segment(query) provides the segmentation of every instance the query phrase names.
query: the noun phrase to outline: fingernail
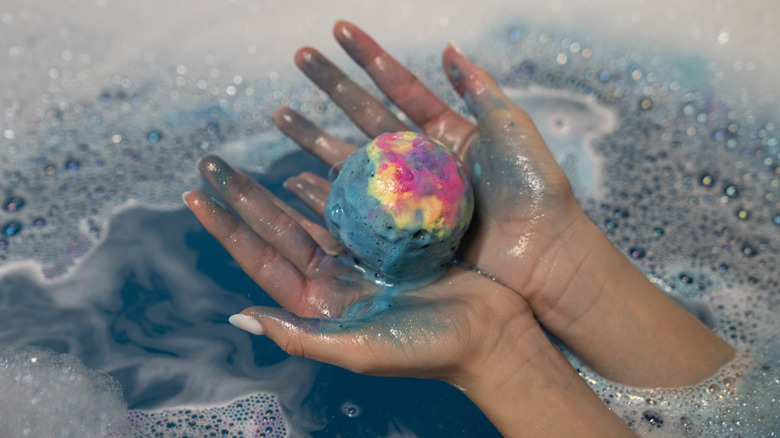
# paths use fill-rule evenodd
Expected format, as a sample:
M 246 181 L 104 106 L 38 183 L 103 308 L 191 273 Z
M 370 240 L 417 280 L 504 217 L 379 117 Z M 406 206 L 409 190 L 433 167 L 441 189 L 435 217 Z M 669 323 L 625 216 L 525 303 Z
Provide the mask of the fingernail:
M 463 56 L 463 51 L 460 49 L 461 48 L 453 43 L 449 43 L 449 46 L 458 54 L 462 56 Z
M 186 191 L 182 193 L 181 198 L 185 205 L 189 207 L 189 206 L 188 202 L 186 198 L 192 191 Z
M 327 62 L 321 54 L 316 49 L 308 47 L 299 49 L 299 54 L 297 58 L 296 63 L 301 70 L 308 74 L 312 74 L 319 73 L 319 70 L 327 66 Z
M 256 319 L 250 316 L 243 314 L 234 314 L 229 317 L 229 323 L 238 328 L 253 334 L 258 335 L 264 335 L 265 333 L 264 329 L 260 322 Z

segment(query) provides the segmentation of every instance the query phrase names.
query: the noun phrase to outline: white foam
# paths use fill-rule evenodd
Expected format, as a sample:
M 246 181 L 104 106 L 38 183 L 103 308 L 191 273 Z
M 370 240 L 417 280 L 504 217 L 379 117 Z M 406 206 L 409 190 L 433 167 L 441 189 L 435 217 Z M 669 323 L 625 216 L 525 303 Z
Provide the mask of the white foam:
M 126 411 L 121 388 L 116 380 L 105 374 L 86 368 L 76 356 L 57 354 L 45 349 L 33 347 L 0 349 L 0 394 L 0 435 L 7 438 L 26 437 L 77 437 L 81 438 L 102 437 L 123 427 Z
M 777 70 L 779 61 L 772 51 L 780 42 L 778 5 L 771 1 L 739 2 L 696 0 L 680 3 L 673 0 L 614 3 L 588 0 L 519 3 L 511 0 L 487 1 L 478 6 L 399 0 L 393 2 L 346 0 L 324 4 L 301 0 L 287 1 L 284 6 L 239 0 L 195 7 L 185 0 L 158 2 L 127 2 L 103 0 L 94 3 L 83 0 L 51 5 L 43 2 L 9 2 L 4 10 L 5 66 L 0 72 L 5 82 L 20 85 L 2 97 L 31 102 L 44 89 L 66 89 L 90 99 L 94 84 L 121 73 L 139 61 L 154 61 L 164 70 L 181 65 L 191 69 L 218 68 L 224 76 L 290 72 L 291 55 L 297 47 L 315 44 L 341 61 L 345 58 L 330 37 L 330 26 L 338 18 L 353 20 L 372 32 L 383 44 L 398 54 L 412 46 L 426 50 L 439 50 L 445 41 L 470 45 L 493 25 L 503 25 L 507 17 L 519 18 L 530 26 L 590 35 L 602 41 L 631 41 L 631 45 L 649 45 L 653 49 L 672 48 L 677 51 L 700 54 L 715 61 L 726 78 L 734 78 L 749 90 L 777 89 L 769 73 Z M 30 44 L 28 39 L 42 37 L 39 44 Z M 50 67 L 61 71 L 54 79 Z M 747 97 L 759 97 L 750 92 Z

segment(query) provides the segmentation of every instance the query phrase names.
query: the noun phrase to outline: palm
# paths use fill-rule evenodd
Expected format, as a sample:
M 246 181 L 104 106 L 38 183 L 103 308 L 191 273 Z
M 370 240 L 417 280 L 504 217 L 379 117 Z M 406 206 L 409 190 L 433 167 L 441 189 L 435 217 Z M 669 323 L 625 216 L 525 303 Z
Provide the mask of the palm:
M 418 126 L 428 135 L 441 141 L 461 156 L 473 182 L 477 209 L 473 223 L 460 249 L 465 260 L 503 280 L 510 274 L 524 281 L 504 282 L 530 298 L 536 291 L 534 286 L 527 287 L 538 261 L 565 236 L 576 220 L 584 216 L 570 189 L 568 180 L 545 145 L 529 116 L 505 97 L 484 71 L 460 61 L 456 51 L 449 47 L 444 55 L 444 67 L 457 91 L 469 102 L 478 123 L 473 123 L 452 110 L 423 85 L 414 75 L 392 58 L 362 31 L 348 23 L 337 23 L 335 31 L 336 38 L 353 59 L 364 68 L 381 90 Z M 327 93 L 365 133 L 372 137 L 387 132 L 411 129 L 400 121 L 385 104 L 364 90 L 314 49 L 304 47 L 296 55 L 296 62 L 303 72 Z M 281 108 L 274 119 L 284 133 L 330 165 L 344 160 L 356 147 L 327 134 L 290 109 Z M 291 180 L 290 189 L 321 214 L 329 187 L 327 181 L 309 174 Z M 488 88 L 481 94 L 471 92 L 478 87 Z
M 279 344 L 292 354 L 333 362 L 354 370 L 374 374 L 395 374 L 445 378 L 481 349 L 489 350 L 501 337 L 505 326 L 516 321 L 522 321 L 527 328 L 536 324 L 525 302 L 513 292 L 471 271 L 453 267 L 441 279 L 421 289 L 402 291 L 380 290 L 374 282 L 365 280 L 359 272 L 342 262 L 343 257 L 325 252 L 338 252 L 337 244 L 323 228 L 308 221 L 241 172 L 232 169 L 220 159 L 212 156 L 202 159 L 200 166 L 205 177 L 238 217 L 219 206 L 206 193 L 199 191 L 186 195 L 185 200 L 200 221 L 226 248 L 246 272 L 285 309 L 258 307 L 248 309 L 243 313 L 295 328 L 296 335 Z M 498 319 L 487 322 L 478 315 L 501 314 Z M 312 338 L 318 339 L 313 348 L 307 341 Z

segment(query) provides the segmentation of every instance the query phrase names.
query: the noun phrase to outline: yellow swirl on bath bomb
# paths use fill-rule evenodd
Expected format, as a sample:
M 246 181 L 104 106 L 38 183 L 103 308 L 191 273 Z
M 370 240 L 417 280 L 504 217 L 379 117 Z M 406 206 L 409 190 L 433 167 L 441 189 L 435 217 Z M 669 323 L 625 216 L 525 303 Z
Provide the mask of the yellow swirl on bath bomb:
M 374 167 L 374 177 L 368 182 L 367 193 L 379 201 L 383 208 L 394 220 L 398 229 L 421 229 L 439 237 L 450 234 L 454 230 L 462 228 L 470 218 L 472 198 L 466 194 L 471 189 L 459 165 L 459 158 L 438 142 L 423 135 L 412 132 L 400 132 L 381 135 L 366 146 L 366 152 Z

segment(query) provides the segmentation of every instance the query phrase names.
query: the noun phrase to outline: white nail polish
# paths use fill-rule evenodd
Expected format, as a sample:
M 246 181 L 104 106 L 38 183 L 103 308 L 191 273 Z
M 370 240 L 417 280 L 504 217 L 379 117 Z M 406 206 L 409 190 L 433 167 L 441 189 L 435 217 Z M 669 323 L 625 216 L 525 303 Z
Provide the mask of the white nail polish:
M 235 314 L 229 317 L 229 323 L 238 328 L 246 331 L 253 334 L 258 335 L 264 335 L 265 331 L 259 321 L 252 317 L 244 314 Z
M 189 193 L 191 193 L 191 191 L 186 191 L 181 194 L 182 201 L 183 201 L 185 205 L 189 206 L 188 202 L 187 202 L 186 198 Z

